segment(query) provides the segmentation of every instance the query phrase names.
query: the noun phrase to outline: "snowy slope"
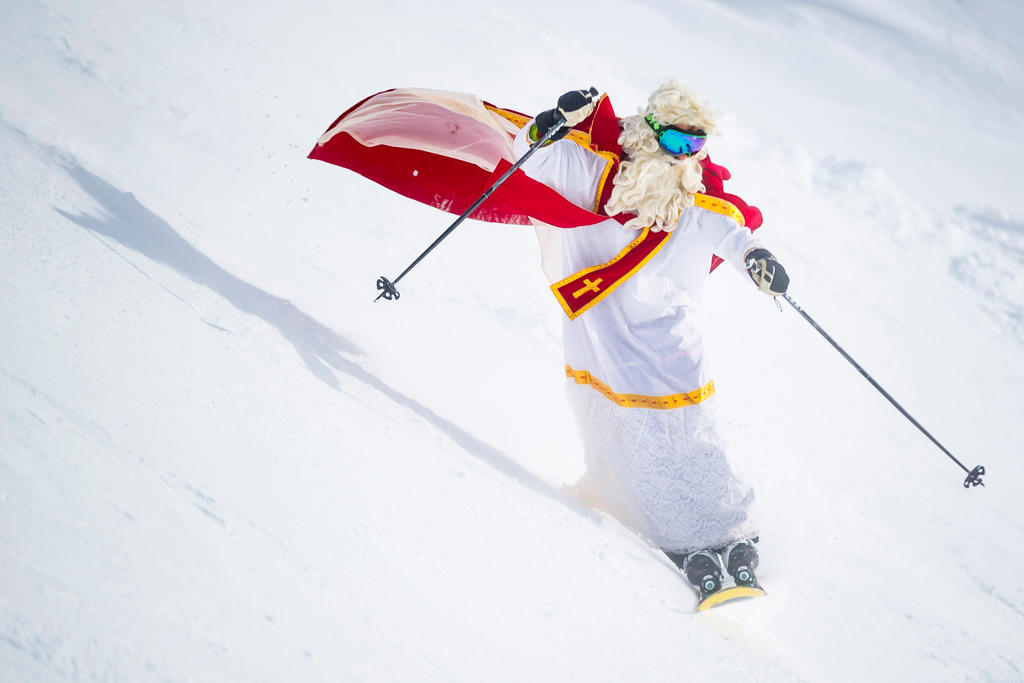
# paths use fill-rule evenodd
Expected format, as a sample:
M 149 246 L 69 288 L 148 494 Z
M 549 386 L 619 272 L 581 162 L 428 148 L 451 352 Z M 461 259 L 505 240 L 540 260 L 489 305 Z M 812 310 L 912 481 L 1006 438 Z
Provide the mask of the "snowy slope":
M 1019 680 L 1024 677 L 1024 505 L 1016 433 L 1024 397 L 1024 220 L 1016 173 L 1024 149 L 1020 7 L 1016 3 L 831 2 L 593 3 L 578 5 L 410 2 L 399 5 L 148 2 L 71 3 L 11 0 L 0 12 L 0 680 L 740 680 Z M 763 235 L 793 275 L 792 295 L 960 459 L 989 468 L 985 489 L 963 490 L 961 471 L 903 419 L 792 310 L 779 311 L 732 272 L 715 273 L 705 293 L 708 342 L 738 462 L 757 485 L 762 515 L 763 600 L 695 615 L 693 594 L 662 554 L 563 492 L 583 463 L 563 394 L 559 309 L 545 289 L 531 232 L 513 227 L 466 223 L 407 280 L 399 303 L 372 303 L 376 276 L 396 273 L 451 220 L 339 169 L 304 159 L 314 140 L 337 114 L 371 92 L 404 84 L 463 90 L 524 111 L 544 109 L 565 89 L 593 83 L 629 113 L 662 78 L 677 73 L 726 110 L 726 132 L 710 149 L 767 217 Z M 609 51 L 632 34 L 644 44 Z

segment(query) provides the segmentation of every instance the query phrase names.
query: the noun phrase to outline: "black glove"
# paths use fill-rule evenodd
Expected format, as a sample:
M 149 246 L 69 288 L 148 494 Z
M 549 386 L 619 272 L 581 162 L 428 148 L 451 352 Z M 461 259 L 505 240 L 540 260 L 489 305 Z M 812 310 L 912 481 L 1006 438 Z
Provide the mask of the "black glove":
M 571 128 L 584 120 L 592 113 L 595 106 L 594 101 L 600 93 L 592 87 L 587 90 L 576 90 L 565 93 L 558 100 L 557 107 L 538 114 L 535 120 L 536 126 L 536 139 L 540 139 L 552 127 L 564 118 L 567 123 L 550 139 L 557 140 L 568 134 Z
M 761 291 L 773 296 L 777 296 L 783 294 L 788 290 L 789 278 L 783 266 L 777 262 L 771 252 L 761 247 L 750 251 L 745 258 L 746 267 L 752 279 Z

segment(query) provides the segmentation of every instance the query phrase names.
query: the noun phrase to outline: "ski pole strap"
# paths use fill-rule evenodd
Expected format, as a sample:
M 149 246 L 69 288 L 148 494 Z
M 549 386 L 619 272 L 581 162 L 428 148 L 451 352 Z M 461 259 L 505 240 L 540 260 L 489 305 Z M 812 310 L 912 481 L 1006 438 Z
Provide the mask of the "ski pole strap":
M 933 436 L 911 415 L 827 333 L 786 293 L 780 295 L 816 330 L 876 389 L 906 418 L 935 445 L 966 472 L 968 473 L 964 481 L 964 487 L 969 488 L 984 484 L 981 478 L 985 473 L 985 467 L 980 465 L 970 470 L 948 450 Z

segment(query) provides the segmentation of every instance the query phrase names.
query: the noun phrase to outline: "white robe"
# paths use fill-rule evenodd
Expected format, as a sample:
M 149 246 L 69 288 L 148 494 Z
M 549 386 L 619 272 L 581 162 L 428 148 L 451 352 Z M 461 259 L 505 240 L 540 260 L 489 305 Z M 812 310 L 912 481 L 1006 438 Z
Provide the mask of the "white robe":
M 752 515 L 754 490 L 733 470 L 715 426 L 713 388 L 695 315 L 713 253 L 731 263 L 746 276 L 743 256 L 762 243 L 731 217 L 701 207 L 684 208 L 669 240 L 644 267 L 589 310 L 564 324 L 564 351 L 569 385 L 567 391 L 584 447 L 587 474 L 577 487 L 588 502 L 607 511 L 663 550 L 679 553 L 723 546 L 734 540 L 758 535 Z M 551 187 L 577 205 L 592 210 L 606 160 L 571 141 L 562 139 L 537 151 L 522 168 L 529 176 Z M 638 235 L 611 219 L 593 226 L 561 230 L 561 278 L 611 260 Z M 682 394 L 688 406 L 655 409 L 638 407 L 639 403 L 671 403 Z M 526 126 L 514 142 L 517 156 L 527 152 Z

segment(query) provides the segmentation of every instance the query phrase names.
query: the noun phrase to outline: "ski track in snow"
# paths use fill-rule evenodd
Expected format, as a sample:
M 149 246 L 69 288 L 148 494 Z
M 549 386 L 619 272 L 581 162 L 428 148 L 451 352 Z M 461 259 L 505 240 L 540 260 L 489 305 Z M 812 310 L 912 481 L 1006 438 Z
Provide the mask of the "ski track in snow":
M 0 22 L 0 521 L 0 680 L 667 680 L 1019 680 L 1024 678 L 1024 507 L 1017 485 L 1024 473 L 1012 433 L 1024 401 L 1024 210 L 1014 184 L 1022 146 L 1021 10 L 1008 3 L 789 1 L 771 6 L 747 1 L 505 6 L 428 0 L 388 7 L 118 2 L 89 7 L 39 0 L 14 0 Z M 386 87 L 413 85 L 468 91 L 521 110 L 546 108 L 563 90 L 589 82 L 610 93 L 620 113 L 628 113 L 672 66 L 726 111 L 725 131 L 710 153 L 734 172 L 733 189 L 765 210 L 764 237 L 793 275 L 793 297 L 960 459 L 988 467 L 985 489 L 962 490 L 962 472 L 900 416 L 793 311 L 779 311 L 727 268 L 710 279 L 704 298 L 708 345 L 737 464 L 756 483 L 762 515 L 762 575 L 769 597 L 698 614 L 692 592 L 666 557 L 567 491 L 583 460 L 562 392 L 559 312 L 537 270 L 533 236 L 520 228 L 467 223 L 408 278 L 401 302 L 374 304 L 373 281 L 414 257 L 452 218 L 407 202 L 350 173 L 303 159 L 321 129 L 355 101 Z M 618 13 L 673 38 L 610 54 L 604 33 L 578 30 L 581 12 Z

